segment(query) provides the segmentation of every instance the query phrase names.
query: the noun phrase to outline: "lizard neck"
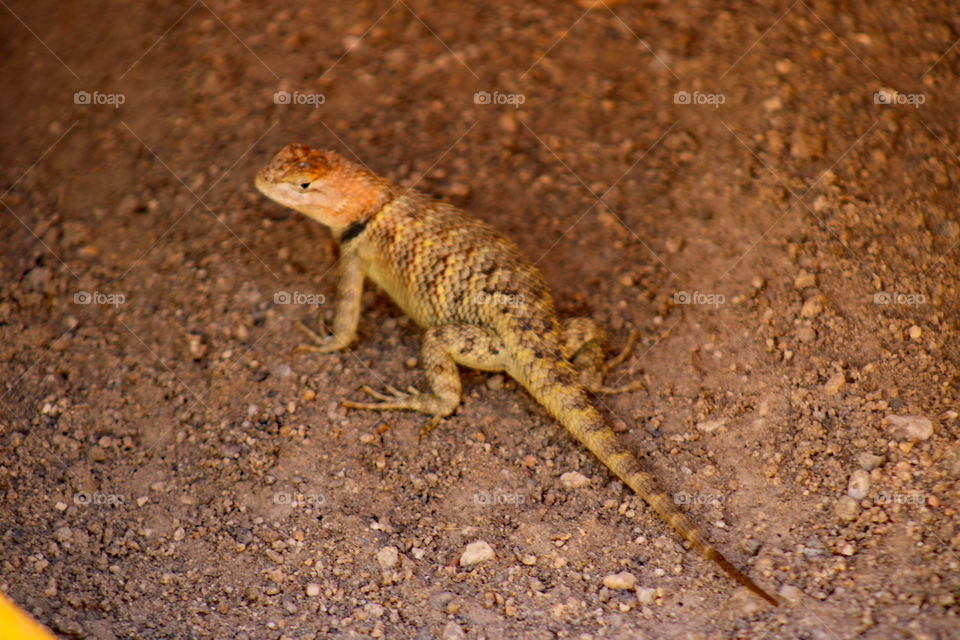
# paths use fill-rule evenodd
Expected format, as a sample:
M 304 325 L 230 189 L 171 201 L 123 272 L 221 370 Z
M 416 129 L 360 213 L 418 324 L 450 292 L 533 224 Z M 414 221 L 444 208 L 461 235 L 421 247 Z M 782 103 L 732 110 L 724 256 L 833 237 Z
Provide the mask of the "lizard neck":
M 331 230 L 338 244 L 342 246 L 361 235 L 373 219 L 377 217 L 388 205 L 396 199 L 393 189 L 388 188 L 379 191 L 378 196 L 367 201 L 354 203 L 357 211 L 347 218 L 352 220 L 344 225 L 331 226 Z

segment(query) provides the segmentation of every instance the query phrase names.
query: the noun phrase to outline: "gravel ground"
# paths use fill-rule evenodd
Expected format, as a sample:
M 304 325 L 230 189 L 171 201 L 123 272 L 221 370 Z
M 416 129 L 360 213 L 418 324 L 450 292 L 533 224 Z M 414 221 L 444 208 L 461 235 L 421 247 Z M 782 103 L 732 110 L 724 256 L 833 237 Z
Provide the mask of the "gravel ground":
M 221 0 L 70 3 L 10 0 L 0 10 L 4 74 L 0 136 L 0 347 L 7 371 L 0 395 L 0 589 L 64 638 L 809 638 L 950 638 L 960 629 L 958 242 L 960 20 L 950 3 L 876 3 L 856 9 L 823 2 L 638 2 L 462 3 L 418 0 L 292 3 Z M 294 321 L 331 321 L 336 249 L 325 229 L 264 199 L 253 189 L 252 175 L 280 146 L 295 141 L 336 149 L 389 177 L 466 207 L 515 239 L 543 270 L 563 315 L 591 315 L 608 324 L 617 348 L 636 327 L 642 344 L 611 380 L 643 377 L 649 390 L 598 400 L 617 431 L 724 552 L 785 602 L 772 610 L 680 543 L 679 539 L 507 378 L 466 371 L 464 405 L 420 444 L 421 416 L 346 411 L 337 404 L 364 384 L 421 385 L 418 331 L 380 291 L 367 291 L 359 346 L 339 355 L 295 355 Z

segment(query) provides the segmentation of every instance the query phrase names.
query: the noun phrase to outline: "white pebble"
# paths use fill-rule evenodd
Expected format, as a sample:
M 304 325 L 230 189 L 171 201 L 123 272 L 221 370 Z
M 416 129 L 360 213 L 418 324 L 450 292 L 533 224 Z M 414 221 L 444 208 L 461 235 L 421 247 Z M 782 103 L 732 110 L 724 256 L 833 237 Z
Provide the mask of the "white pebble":
M 649 605 L 655 603 L 656 594 L 656 590 L 653 588 L 646 587 L 648 588 L 638 588 L 636 591 L 638 601 L 640 604 Z
M 442 634 L 442 640 L 463 640 L 467 637 L 466 634 L 460 625 L 457 622 L 450 620 L 444 628 Z
M 851 474 L 848 486 L 847 495 L 856 500 L 864 498 L 868 492 L 870 487 L 870 477 L 868 472 L 862 469 L 858 469 Z
M 912 441 L 921 440 L 927 440 L 932 436 L 934 428 L 931 420 L 923 416 L 912 415 L 904 416 L 891 415 L 886 415 L 884 419 L 888 424 L 890 429 L 898 435 Z
M 562 487 L 566 489 L 577 489 L 589 485 L 590 479 L 584 475 L 575 471 L 563 473 L 560 477 L 560 482 Z
M 496 555 L 492 547 L 485 541 L 481 540 L 468 544 L 461 556 L 459 561 L 460 565 L 464 567 L 473 565 L 494 559 Z
M 393 546 L 386 546 L 379 550 L 376 557 L 378 563 L 383 570 L 389 570 L 395 568 L 399 562 L 399 552 L 397 548 Z
M 317 583 L 308 583 L 305 589 L 307 597 L 316 597 L 320 595 L 321 591 L 321 585 Z

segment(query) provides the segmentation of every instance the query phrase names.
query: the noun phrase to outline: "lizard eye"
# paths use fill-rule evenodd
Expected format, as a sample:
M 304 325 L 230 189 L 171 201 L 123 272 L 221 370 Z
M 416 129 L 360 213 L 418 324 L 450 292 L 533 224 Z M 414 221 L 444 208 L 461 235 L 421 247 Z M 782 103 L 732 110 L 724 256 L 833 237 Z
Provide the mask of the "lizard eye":
M 299 185 L 302 190 L 304 190 L 308 189 L 311 183 L 307 182 L 303 183 L 302 183 Z

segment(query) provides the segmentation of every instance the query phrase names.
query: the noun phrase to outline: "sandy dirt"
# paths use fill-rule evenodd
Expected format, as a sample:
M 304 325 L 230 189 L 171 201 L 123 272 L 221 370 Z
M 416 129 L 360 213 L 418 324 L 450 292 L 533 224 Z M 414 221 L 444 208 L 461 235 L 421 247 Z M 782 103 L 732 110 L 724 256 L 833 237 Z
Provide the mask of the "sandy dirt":
M 672 638 L 939 639 L 960 635 L 958 239 L 960 19 L 949 3 L 873 3 L 857 10 L 822 2 L 629 2 L 586 10 L 574 2 L 446 3 L 418 0 L 300 3 L 221 0 L 75 3 L 9 0 L 0 9 L 4 85 L 0 131 L 0 361 L 0 589 L 64 638 Z M 614 350 L 637 328 L 641 345 L 610 382 L 642 377 L 649 391 L 597 399 L 615 429 L 725 554 L 784 602 L 770 609 L 692 551 L 507 378 L 466 371 L 464 405 L 421 443 L 422 416 L 346 411 L 337 403 L 364 385 L 421 385 L 418 331 L 380 291 L 366 292 L 359 345 L 336 355 L 295 355 L 294 321 L 330 323 L 337 251 L 326 229 L 264 199 L 251 177 L 281 146 L 294 141 L 335 149 L 393 179 L 463 206 L 512 237 L 544 271 L 562 315 L 591 315 L 610 326 Z M 468 546 L 483 540 L 495 554 L 473 566 L 460 566 Z

